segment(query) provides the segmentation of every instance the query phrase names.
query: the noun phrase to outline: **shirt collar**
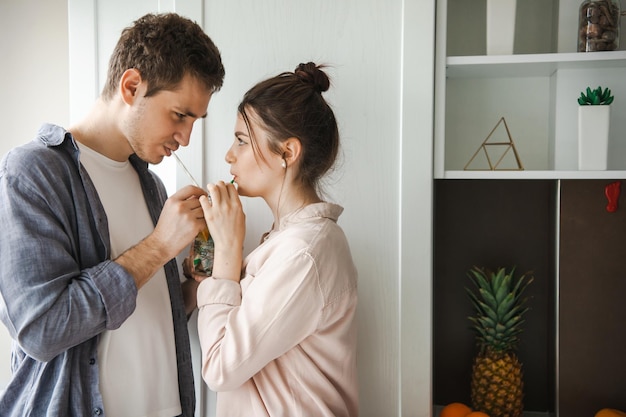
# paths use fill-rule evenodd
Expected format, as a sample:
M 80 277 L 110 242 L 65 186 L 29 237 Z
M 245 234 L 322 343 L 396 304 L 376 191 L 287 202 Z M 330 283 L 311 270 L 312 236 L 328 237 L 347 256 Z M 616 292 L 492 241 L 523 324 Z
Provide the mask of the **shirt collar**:
M 278 229 L 280 230 L 291 224 L 296 224 L 314 218 L 326 218 L 336 222 L 343 211 L 343 207 L 333 203 L 321 202 L 307 205 L 284 216 L 281 220 Z

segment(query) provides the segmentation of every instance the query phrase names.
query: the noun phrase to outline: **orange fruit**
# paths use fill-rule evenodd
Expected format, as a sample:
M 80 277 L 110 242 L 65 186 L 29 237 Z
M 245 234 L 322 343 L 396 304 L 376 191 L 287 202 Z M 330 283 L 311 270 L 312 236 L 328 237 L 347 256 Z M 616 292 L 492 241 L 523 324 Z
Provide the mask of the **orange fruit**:
M 456 403 L 451 403 L 445 406 L 441 411 L 439 417 L 465 417 L 472 412 L 471 408 L 463 403 L 455 402 Z
M 466 415 L 466 417 L 489 417 L 489 415 L 483 412 L 478 411 L 474 411 Z
M 606 408 L 602 409 L 595 414 L 595 417 L 619 417 L 626 416 L 626 413 L 619 410 Z

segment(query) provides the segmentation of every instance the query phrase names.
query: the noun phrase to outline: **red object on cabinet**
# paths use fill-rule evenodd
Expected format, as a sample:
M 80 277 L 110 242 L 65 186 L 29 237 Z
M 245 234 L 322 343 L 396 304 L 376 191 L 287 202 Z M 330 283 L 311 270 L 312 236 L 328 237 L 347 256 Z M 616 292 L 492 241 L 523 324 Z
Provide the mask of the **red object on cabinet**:
M 606 210 L 611 213 L 617 211 L 621 185 L 621 181 L 616 181 L 609 184 L 605 187 L 605 194 L 608 200 L 608 203 L 606 207 Z

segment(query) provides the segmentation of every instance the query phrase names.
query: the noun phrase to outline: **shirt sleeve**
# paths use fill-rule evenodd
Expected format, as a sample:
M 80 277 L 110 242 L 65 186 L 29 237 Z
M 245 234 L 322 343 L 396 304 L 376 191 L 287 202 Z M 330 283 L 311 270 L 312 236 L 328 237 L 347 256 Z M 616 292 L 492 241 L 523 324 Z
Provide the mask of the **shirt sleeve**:
M 134 309 L 137 290 L 132 278 L 123 267 L 109 260 L 98 259 L 96 253 L 105 254 L 104 249 L 96 250 L 96 245 L 102 248 L 104 244 L 94 224 L 88 220 L 91 212 L 84 209 L 71 193 L 70 180 L 64 178 L 51 163 L 37 178 L 3 174 L 0 181 L 0 222 L 5 226 L 0 244 L 0 317 L 13 337 L 27 354 L 40 361 L 48 361 L 64 351 L 93 337 L 108 328 L 118 328 Z
M 270 256 L 254 276 L 246 276 L 242 280 L 251 279 L 242 298 L 241 286 L 234 281 L 208 278 L 201 283 L 198 290 L 198 303 L 199 307 L 198 328 L 202 352 L 202 376 L 212 390 L 219 391 L 237 388 L 254 375 L 271 361 L 285 353 L 315 331 L 318 326 L 322 312 L 323 302 L 319 289 L 318 272 L 313 258 L 305 251 L 299 251 L 286 256 Z

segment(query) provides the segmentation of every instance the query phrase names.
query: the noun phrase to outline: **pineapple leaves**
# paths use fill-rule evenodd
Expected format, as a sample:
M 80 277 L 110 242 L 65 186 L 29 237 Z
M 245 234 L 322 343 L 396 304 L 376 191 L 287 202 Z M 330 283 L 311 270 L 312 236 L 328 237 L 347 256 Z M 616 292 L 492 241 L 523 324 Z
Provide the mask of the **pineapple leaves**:
M 480 324 L 483 328 L 490 328 L 497 327 L 498 323 L 495 321 L 488 317 L 481 317 L 476 319 L 476 322 Z
M 491 287 L 494 294 L 497 294 L 499 289 L 503 286 L 503 282 L 506 278 L 507 276 L 504 269 L 500 268 L 495 275 L 492 275 L 491 281 L 492 285 Z M 506 286 L 504 289 L 506 290 Z
M 489 288 L 489 284 L 487 280 L 487 276 L 483 273 L 483 271 L 475 267 L 476 268 L 470 271 L 473 275 L 476 281 L 475 282 L 478 288 Z
M 505 298 L 502 302 L 498 304 L 497 309 L 497 315 L 499 318 L 504 316 L 505 315 L 510 311 L 515 300 L 515 295 L 512 293 L 508 293 Z
M 490 309 L 495 309 L 493 308 L 497 307 L 500 302 L 497 297 L 498 296 L 494 297 L 494 295 L 486 290 L 482 288 L 478 290 L 483 299 Z
M 473 291 L 465 287 L 476 314 L 467 318 L 472 322 L 472 327 L 476 334 L 476 339 L 481 350 L 488 349 L 505 352 L 514 350 L 519 342 L 518 335 L 522 332 L 523 316 L 529 309 L 525 305 L 528 298 L 523 298 L 523 294 L 534 278 L 527 273 L 518 277 L 514 277 L 515 267 L 511 268 L 508 273 L 505 268 L 498 268 L 495 272 L 474 266 L 467 274 L 475 287 Z
M 524 274 L 517 282 L 513 290 L 513 292 L 519 295 L 521 295 L 525 289 L 534 279 L 534 277 L 531 277 L 527 280 L 525 280 L 527 274 Z M 524 285 L 520 290 L 520 287 L 523 283 Z
M 511 275 L 506 275 L 502 281 L 498 286 L 494 288 L 495 294 L 496 292 L 495 298 L 497 301 L 497 305 L 501 304 L 507 296 L 508 294 L 508 290 L 510 286 Z

